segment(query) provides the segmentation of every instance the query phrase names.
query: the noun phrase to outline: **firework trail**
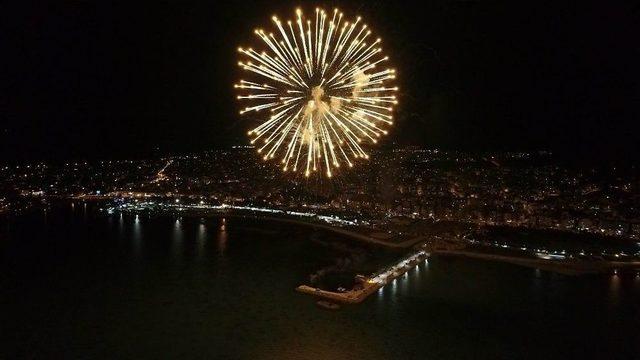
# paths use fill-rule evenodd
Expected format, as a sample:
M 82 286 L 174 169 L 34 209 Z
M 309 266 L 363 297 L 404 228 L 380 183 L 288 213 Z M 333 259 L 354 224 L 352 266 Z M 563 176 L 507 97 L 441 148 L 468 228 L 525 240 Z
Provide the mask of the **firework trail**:
M 237 98 L 248 104 L 239 114 L 258 112 L 260 125 L 247 132 L 264 160 L 276 158 L 280 160 L 284 171 L 303 172 L 307 177 L 314 172 L 324 173 L 329 178 L 343 165 L 352 167 L 357 159 L 368 159 L 366 144 L 375 144 L 380 136 L 387 134 L 387 128 L 393 124 L 393 108 L 397 101 L 395 92 L 399 89 L 391 84 L 395 78 L 395 69 L 380 69 L 389 58 L 382 54 L 381 39 L 372 39 L 372 33 L 359 17 L 354 21 L 343 20 L 343 14 L 336 9 L 330 15 L 317 7 L 314 19 L 305 19 L 300 8 L 296 12 L 296 20 L 283 22 L 274 16 L 274 33 L 258 29 L 254 32 L 262 40 L 263 50 L 239 47 L 238 52 L 245 58 L 238 65 L 251 75 L 252 80 L 242 80 L 234 86 L 239 92 Z

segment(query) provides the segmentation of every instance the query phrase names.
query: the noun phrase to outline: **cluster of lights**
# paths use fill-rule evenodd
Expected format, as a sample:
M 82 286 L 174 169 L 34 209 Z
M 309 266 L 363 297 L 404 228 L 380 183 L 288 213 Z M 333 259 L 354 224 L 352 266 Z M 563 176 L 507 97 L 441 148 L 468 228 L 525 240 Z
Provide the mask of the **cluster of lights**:
M 216 205 L 205 204 L 204 201 L 200 201 L 198 205 L 181 204 L 179 199 L 175 199 L 173 203 L 156 203 L 152 201 L 129 203 L 123 203 L 116 206 L 107 208 L 106 211 L 111 215 L 115 210 L 126 211 L 140 211 L 158 206 L 162 206 L 171 208 L 180 211 L 191 209 L 230 210 L 248 211 L 271 214 L 276 214 L 304 218 L 312 218 L 331 225 L 351 226 L 364 225 L 368 225 L 368 223 L 355 220 L 349 220 L 340 218 L 336 216 L 319 215 L 314 213 L 308 212 L 289 211 L 269 208 L 248 206 L 239 206 L 226 204 Z
M 518 250 L 526 252 L 531 252 L 538 258 L 550 260 L 552 259 L 557 260 L 561 260 L 566 258 L 567 254 L 566 250 L 555 251 L 542 248 L 532 248 L 512 246 L 502 243 L 502 244 L 495 241 L 487 243 L 471 239 L 467 239 L 468 242 L 472 244 L 477 244 L 490 245 L 490 246 L 513 250 Z M 615 253 L 610 253 L 603 251 L 597 254 L 591 253 L 587 254 L 583 249 L 578 253 L 581 257 L 586 255 L 593 256 L 595 255 L 600 256 L 612 256 L 617 258 L 630 256 L 623 251 Z M 640 251 L 635 254 L 635 256 L 640 256 Z
M 412 268 L 418 266 L 423 261 L 427 261 L 428 254 L 422 250 L 408 256 L 404 258 L 394 265 L 382 271 L 368 279 L 368 283 L 375 284 L 384 285 L 389 282 L 390 279 L 395 279 L 401 273 L 405 273 Z

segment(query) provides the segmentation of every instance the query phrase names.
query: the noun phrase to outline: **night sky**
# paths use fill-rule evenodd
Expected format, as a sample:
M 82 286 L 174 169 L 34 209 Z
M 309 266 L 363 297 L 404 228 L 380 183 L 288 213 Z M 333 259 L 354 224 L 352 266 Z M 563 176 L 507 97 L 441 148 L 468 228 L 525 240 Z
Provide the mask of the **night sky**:
M 408 145 L 474 151 L 517 150 L 551 150 L 576 160 L 635 160 L 640 148 L 640 41 L 640 5 L 600 4 L 568 6 L 517 2 L 454 1 L 419 7 L 392 1 L 329 2 L 318 3 L 259 1 L 149 3 L 142 5 L 63 1 L 58 4 L 3 6 L 0 25 L 3 37 L 0 105 L 0 158 L 5 161 L 116 158 L 133 158 L 207 150 L 246 143 L 245 131 L 252 123 L 236 114 L 240 107 L 233 91 L 233 83 L 239 76 L 236 47 L 260 44 L 252 32 L 257 26 L 268 28 L 272 14 L 292 19 L 296 5 L 311 13 L 317 4 L 329 10 L 337 6 L 349 17 L 360 15 L 384 41 L 383 46 L 398 71 L 398 84 L 401 89 L 396 124 L 384 145 Z

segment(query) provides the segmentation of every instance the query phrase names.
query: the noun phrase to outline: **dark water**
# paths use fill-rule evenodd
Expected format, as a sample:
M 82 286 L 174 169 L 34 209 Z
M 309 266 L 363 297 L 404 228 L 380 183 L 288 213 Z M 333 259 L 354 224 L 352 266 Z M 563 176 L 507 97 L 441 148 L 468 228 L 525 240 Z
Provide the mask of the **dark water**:
M 332 260 L 332 251 L 311 239 L 320 235 L 302 227 L 237 219 L 189 219 L 105 216 L 77 204 L 72 212 L 69 208 L 24 216 L 2 223 L 0 242 L 0 358 L 110 358 L 327 359 L 463 359 L 529 358 L 533 359 L 598 358 L 640 359 L 640 278 L 634 274 L 614 276 L 565 277 L 509 265 L 476 261 L 436 258 L 388 286 L 362 304 L 334 312 L 318 309 L 311 298 L 293 291 L 307 276 Z

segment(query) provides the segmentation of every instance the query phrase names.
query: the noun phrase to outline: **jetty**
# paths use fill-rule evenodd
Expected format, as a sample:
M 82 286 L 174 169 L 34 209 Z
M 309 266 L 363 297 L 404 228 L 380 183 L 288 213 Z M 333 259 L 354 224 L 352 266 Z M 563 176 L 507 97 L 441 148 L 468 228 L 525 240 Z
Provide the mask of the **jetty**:
M 395 264 L 384 269 L 368 277 L 360 275 L 356 277 L 357 283 L 352 289 L 344 292 L 338 292 L 330 291 L 306 285 L 301 285 L 296 288 L 298 292 L 340 303 L 349 304 L 356 304 L 364 301 L 367 297 L 394 280 L 417 266 L 421 263 L 427 261 L 429 254 L 423 250 L 417 252 L 403 258 Z

